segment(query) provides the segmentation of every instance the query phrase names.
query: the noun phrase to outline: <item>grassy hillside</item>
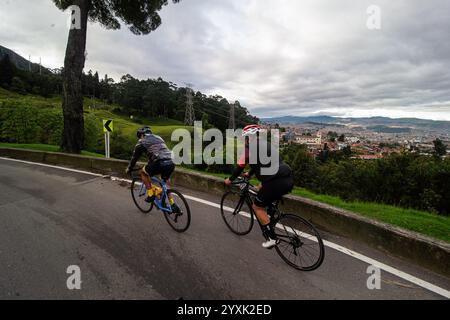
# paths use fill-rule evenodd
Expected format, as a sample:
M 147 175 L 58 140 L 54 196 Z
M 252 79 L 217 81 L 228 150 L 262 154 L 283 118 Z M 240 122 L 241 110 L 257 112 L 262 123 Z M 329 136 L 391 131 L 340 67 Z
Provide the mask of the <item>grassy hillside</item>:
M 0 88 L 0 142 L 4 142 L 24 144 L 59 145 L 63 127 L 63 120 L 61 106 L 61 97 L 46 98 L 32 95 L 22 95 Z M 114 132 L 111 141 L 111 148 L 112 156 L 118 158 L 128 158 L 136 141 L 136 130 L 145 125 L 151 126 L 155 134 L 161 135 L 170 146 L 171 134 L 175 129 L 184 128 L 191 131 L 192 127 L 185 126 L 179 121 L 171 119 L 135 117 L 131 119 L 126 115 L 120 114 L 114 111 L 119 109 L 117 105 L 111 105 L 96 99 L 84 98 L 85 126 L 85 148 L 87 152 L 103 154 L 104 150 L 102 119 L 109 119 L 114 120 Z
M 151 118 L 147 119 L 137 118 L 132 120 L 128 117 L 114 113 L 111 108 L 99 109 L 92 109 L 86 108 L 85 113 L 93 116 L 101 123 L 102 119 L 110 119 L 114 120 L 114 130 L 119 130 L 123 135 L 135 138 L 137 129 L 145 125 L 150 125 L 155 134 L 157 134 L 169 141 L 173 130 L 180 128 L 184 128 L 191 131 L 192 127 L 185 126 L 179 121 L 171 119 L 165 119 Z
M 115 128 L 122 130 L 125 135 L 129 135 L 138 128 L 144 125 L 150 125 L 154 130 L 156 134 L 169 136 L 173 130 L 177 128 L 186 128 L 191 130 L 191 127 L 184 126 L 183 123 L 177 120 L 161 118 L 149 118 L 135 117 L 132 121 L 130 118 L 113 112 L 113 110 L 119 106 L 105 103 L 96 99 L 84 98 L 84 110 L 85 114 L 91 114 L 101 122 L 101 119 L 113 119 L 115 122 Z M 45 98 L 40 96 L 30 95 L 23 95 L 0 88 L 0 106 L 17 105 L 35 107 L 43 109 L 53 108 L 57 109 L 61 109 L 61 97 L 57 97 Z
M 5 106 L 18 103 L 25 105 L 35 106 L 42 108 L 48 108 L 61 107 L 61 97 L 43 98 L 45 97 L 30 95 L 23 95 L 13 92 L 4 89 L 0 87 L 0 107 L 2 104 Z

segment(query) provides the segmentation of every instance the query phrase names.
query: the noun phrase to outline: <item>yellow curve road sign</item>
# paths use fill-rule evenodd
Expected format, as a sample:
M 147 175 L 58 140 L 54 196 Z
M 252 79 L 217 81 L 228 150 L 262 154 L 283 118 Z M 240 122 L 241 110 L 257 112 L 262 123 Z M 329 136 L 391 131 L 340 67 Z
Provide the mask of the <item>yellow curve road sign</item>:
M 113 124 L 113 120 L 103 120 L 103 130 L 105 133 L 108 132 L 113 132 L 114 130 Z

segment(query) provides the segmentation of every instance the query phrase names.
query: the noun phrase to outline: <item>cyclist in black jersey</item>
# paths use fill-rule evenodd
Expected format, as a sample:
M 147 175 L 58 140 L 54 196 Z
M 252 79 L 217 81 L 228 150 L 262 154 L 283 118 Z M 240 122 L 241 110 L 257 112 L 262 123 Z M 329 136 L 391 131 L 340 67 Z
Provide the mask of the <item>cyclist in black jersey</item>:
M 276 236 L 274 228 L 270 223 L 270 218 L 265 209 L 273 202 L 279 199 L 284 195 L 292 191 L 294 185 L 294 181 L 291 168 L 280 159 L 278 169 L 275 174 L 267 175 L 263 174 L 262 169 L 271 165 L 271 163 L 266 164 L 262 164 L 259 158 L 259 151 L 256 163 L 250 163 L 250 156 L 249 139 L 257 139 L 257 147 L 270 152 L 271 148 L 267 148 L 267 142 L 259 138 L 259 133 L 263 128 L 258 125 L 248 125 L 243 130 L 242 136 L 246 137 L 245 151 L 239 160 L 236 168 L 231 176 L 225 180 L 225 185 L 230 185 L 232 181 L 242 174 L 247 164 L 250 166 L 250 171 L 244 175 L 250 177 L 254 174 L 261 183 L 261 187 L 252 206 L 259 221 L 263 226 L 264 234 L 266 241 L 261 245 L 265 248 L 270 249 L 277 245 L 279 241 Z

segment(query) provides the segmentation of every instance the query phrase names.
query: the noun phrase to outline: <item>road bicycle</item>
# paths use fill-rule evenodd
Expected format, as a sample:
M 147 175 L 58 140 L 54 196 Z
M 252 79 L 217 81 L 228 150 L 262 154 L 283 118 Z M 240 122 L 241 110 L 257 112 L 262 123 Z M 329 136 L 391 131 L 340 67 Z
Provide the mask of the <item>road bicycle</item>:
M 296 269 L 304 271 L 311 271 L 319 268 L 324 259 L 325 252 L 322 239 L 316 228 L 308 221 L 297 215 L 284 213 L 280 210 L 278 206 L 281 200 L 277 200 L 268 207 L 267 210 L 279 242 L 275 247 L 277 253 L 287 264 Z M 247 234 L 252 230 L 256 216 L 252 206 L 253 201 L 258 191 L 250 182 L 248 178 L 239 178 L 231 184 L 239 188 L 233 188 L 223 195 L 220 206 L 222 217 L 228 228 L 234 233 L 241 236 Z M 242 211 L 244 203 L 249 211 Z M 256 219 L 261 228 L 262 231 L 262 224 Z
M 131 185 L 131 193 L 133 201 L 139 210 L 144 213 L 148 213 L 152 211 L 154 207 L 158 210 L 163 212 L 165 218 L 171 227 L 176 231 L 180 233 L 184 232 L 190 227 L 191 215 L 189 205 L 182 193 L 174 189 L 168 189 L 166 181 L 155 176 L 150 177 L 154 186 L 161 188 L 161 192 L 153 201 L 149 201 L 147 191 L 147 187 L 143 179 L 143 175 L 147 175 L 142 171 L 142 167 L 137 169 L 133 169 L 132 172 L 140 171 L 139 176 L 134 176 Z M 170 199 L 174 200 L 172 205 Z

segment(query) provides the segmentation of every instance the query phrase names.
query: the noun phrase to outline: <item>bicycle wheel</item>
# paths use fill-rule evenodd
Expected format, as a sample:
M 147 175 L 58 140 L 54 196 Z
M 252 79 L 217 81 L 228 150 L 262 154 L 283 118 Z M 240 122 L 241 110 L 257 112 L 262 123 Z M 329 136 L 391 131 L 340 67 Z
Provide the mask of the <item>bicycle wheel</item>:
M 229 229 L 234 233 L 238 235 L 244 235 L 248 234 L 251 230 L 253 226 L 254 222 L 254 215 L 252 214 L 252 210 L 247 202 L 245 197 L 241 197 L 240 192 L 230 191 L 223 195 L 220 206 L 222 218 Z M 242 209 L 244 208 L 248 210 L 245 213 Z
M 296 215 L 288 214 L 282 214 L 276 225 L 275 232 L 280 242 L 275 248 L 280 257 L 289 265 L 299 270 L 306 271 L 311 271 L 317 269 L 322 263 L 324 259 L 324 246 L 320 235 L 314 226 L 306 220 Z
M 134 202 L 137 207 L 141 212 L 145 213 L 149 213 L 153 208 L 153 203 L 149 203 L 145 201 L 147 198 L 147 189 L 142 181 L 142 179 L 138 178 L 134 178 L 131 184 L 131 194 Z
M 174 205 L 172 208 L 173 212 L 164 212 L 164 216 L 167 221 L 172 228 L 176 231 L 181 233 L 186 231 L 190 227 L 191 216 L 190 209 L 188 203 L 182 194 L 178 191 L 173 189 L 169 189 L 166 194 L 171 197 L 174 201 Z M 169 207 L 169 201 L 167 196 L 165 202 L 165 207 Z

